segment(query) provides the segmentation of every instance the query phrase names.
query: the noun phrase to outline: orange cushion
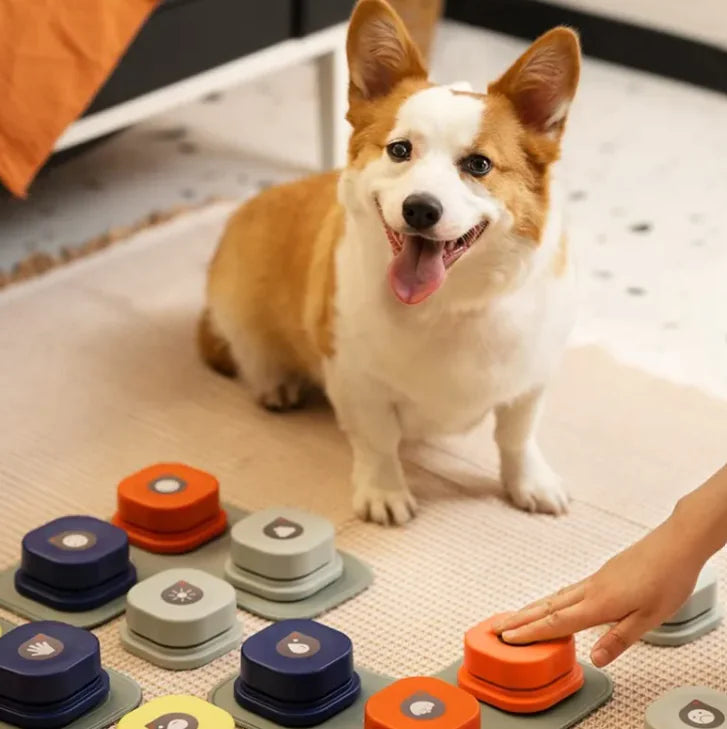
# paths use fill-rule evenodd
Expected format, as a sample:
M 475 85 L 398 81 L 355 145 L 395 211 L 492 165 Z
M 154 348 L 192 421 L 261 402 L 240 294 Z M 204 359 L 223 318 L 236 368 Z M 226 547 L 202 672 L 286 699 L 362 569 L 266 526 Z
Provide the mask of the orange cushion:
M 24 196 L 32 179 L 51 153 L 56 141 L 64 131 L 85 109 L 121 58 L 127 47 L 159 0 L 75 0 L 68 2 L 41 0 L 23 0 L 19 2 L 0 2 L 0 147 L 0 177 L 7 188 L 17 196 Z

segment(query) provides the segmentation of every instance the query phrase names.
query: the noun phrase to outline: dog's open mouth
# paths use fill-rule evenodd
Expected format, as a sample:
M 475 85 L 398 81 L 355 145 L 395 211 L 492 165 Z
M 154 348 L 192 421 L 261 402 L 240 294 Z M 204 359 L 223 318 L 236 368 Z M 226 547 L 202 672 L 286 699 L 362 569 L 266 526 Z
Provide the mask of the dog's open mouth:
M 403 233 L 394 230 L 387 224 L 379 206 L 379 211 L 386 233 L 394 254 L 394 258 L 389 268 L 389 281 L 396 296 L 404 303 L 413 305 L 422 302 L 438 289 L 444 281 L 447 270 L 476 242 L 487 226 L 487 221 L 483 221 L 472 228 L 459 238 L 447 241 L 430 239 L 422 236 Z

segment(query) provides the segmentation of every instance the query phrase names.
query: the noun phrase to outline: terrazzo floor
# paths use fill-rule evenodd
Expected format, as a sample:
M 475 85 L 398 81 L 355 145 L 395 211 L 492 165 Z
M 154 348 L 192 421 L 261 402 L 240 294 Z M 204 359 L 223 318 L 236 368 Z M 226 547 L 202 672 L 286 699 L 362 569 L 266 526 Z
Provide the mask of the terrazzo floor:
M 588 59 L 568 132 L 565 153 L 572 238 L 581 261 L 582 311 L 574 343 L 597 342 L 622 359 L 663 376 L 727 396 L 727 97 L 668 80 Z M 243 198 L 268 185 L 315 170 L 318 154 L 315 74 L 311 66 L 299 66 L 223 95 L 216 95 L 134 127 L 67 162 L 50 166 L 35 183 L 27 202 L 0 198 L 0 269 L 7 268 L 34 250 L 57 252 L 62 246 L 77 244 L 117 226 L 128 225 L 155 211 L 216 196 Z M 457 24 L 445 23 L 438 35 L 432 76 L 443 83 L 467 79 L 480 89 L 510 63 L 526 44 L 521 41 Z

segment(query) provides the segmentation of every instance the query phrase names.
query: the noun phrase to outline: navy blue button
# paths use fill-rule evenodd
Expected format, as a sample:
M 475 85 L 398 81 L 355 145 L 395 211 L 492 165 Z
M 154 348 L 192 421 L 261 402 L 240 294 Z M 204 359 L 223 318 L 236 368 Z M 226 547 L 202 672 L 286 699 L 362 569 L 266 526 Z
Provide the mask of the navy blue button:
M 311 620 L 287 620 L 272 625 L 247 639 L 241 648 L 241 672 L 234 686 L 235 699 L 243 707 L 282 726 L 301 727 L 319 724 L 353 704 L 360 695 L 361 687 L 360 679 L 353 669 L 353 650 L 351 641 L 345 634 Z
M 310 727 L 319 725 L 338 714 L 356 702 L 361 692 L 361 683 L 359 675 L 354 672 L 351 678 L 330 694 L 313 702 L 297 703 L 279 701 L 249 689 L 239 677 L 234 684 L 234 694 L 236 702 L 249 711 L 284 727 Z
M 127 534 L 121 529 L 109 523 L 90 516 L 69 516 L 54 520 L 26 534 L 22 542 L 22 554 L 21 569 L 29 576 L 45 584 L 62 589 L 82 589 L 105 582 L 122 573 L 127 569 L 129 558 L 129 546 Z
M 311 620 L 286 620 L 270 626 L 247 639 L 241 648 L 241 679 L 251 689 L 279 700 L 290 702 L 302 702 L 313 701 L 332 692 L 350 679 L 353 673 L 353 650 L 351 640 L 343 633 Z
M 21 626 L 4 635 L 0 640 L 0 720 L 25 729 L 50 729 L 64 725 L 84 714 L 104 699 L 109 693 L 109 678 L 101 666 L 99 641 L 91 632 L 54 621 L 42 621 Z
M 136 570 L 130 562 L 128 538 L 124 530 L 90 516 L 71 516 L 57 519 L 26 534 L 23 540 L 21 565 L 15 576 L 15 586 L 20 594 L 59 610 L 73 612 L 94 609 L 126 593 L 136 580 Z

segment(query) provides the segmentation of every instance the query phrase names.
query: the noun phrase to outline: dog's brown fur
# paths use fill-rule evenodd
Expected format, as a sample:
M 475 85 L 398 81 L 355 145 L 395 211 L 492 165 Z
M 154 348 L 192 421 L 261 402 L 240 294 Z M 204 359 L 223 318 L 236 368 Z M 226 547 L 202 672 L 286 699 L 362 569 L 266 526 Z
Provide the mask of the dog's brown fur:
M 198 341 L 201 356 L 210 366 L 226 375 L 238 374 L 237 359 L 229 344 L 219 335 L 212 315 L 236 322 L 234 327 L 255 333 L 257 346 L 267 352 L 271 360 L 265 365 L 281 375 L 319 384 L 321 359 L 334 353 L 331 326 L 334 284 L 334 249 L 343 229 L 343 212 L 336 199 L 338 173 L 328 173 L 267 190 L 243 205 L 230 220 L 209 269 L 208 284 L 208 307 L 200 319 Z

